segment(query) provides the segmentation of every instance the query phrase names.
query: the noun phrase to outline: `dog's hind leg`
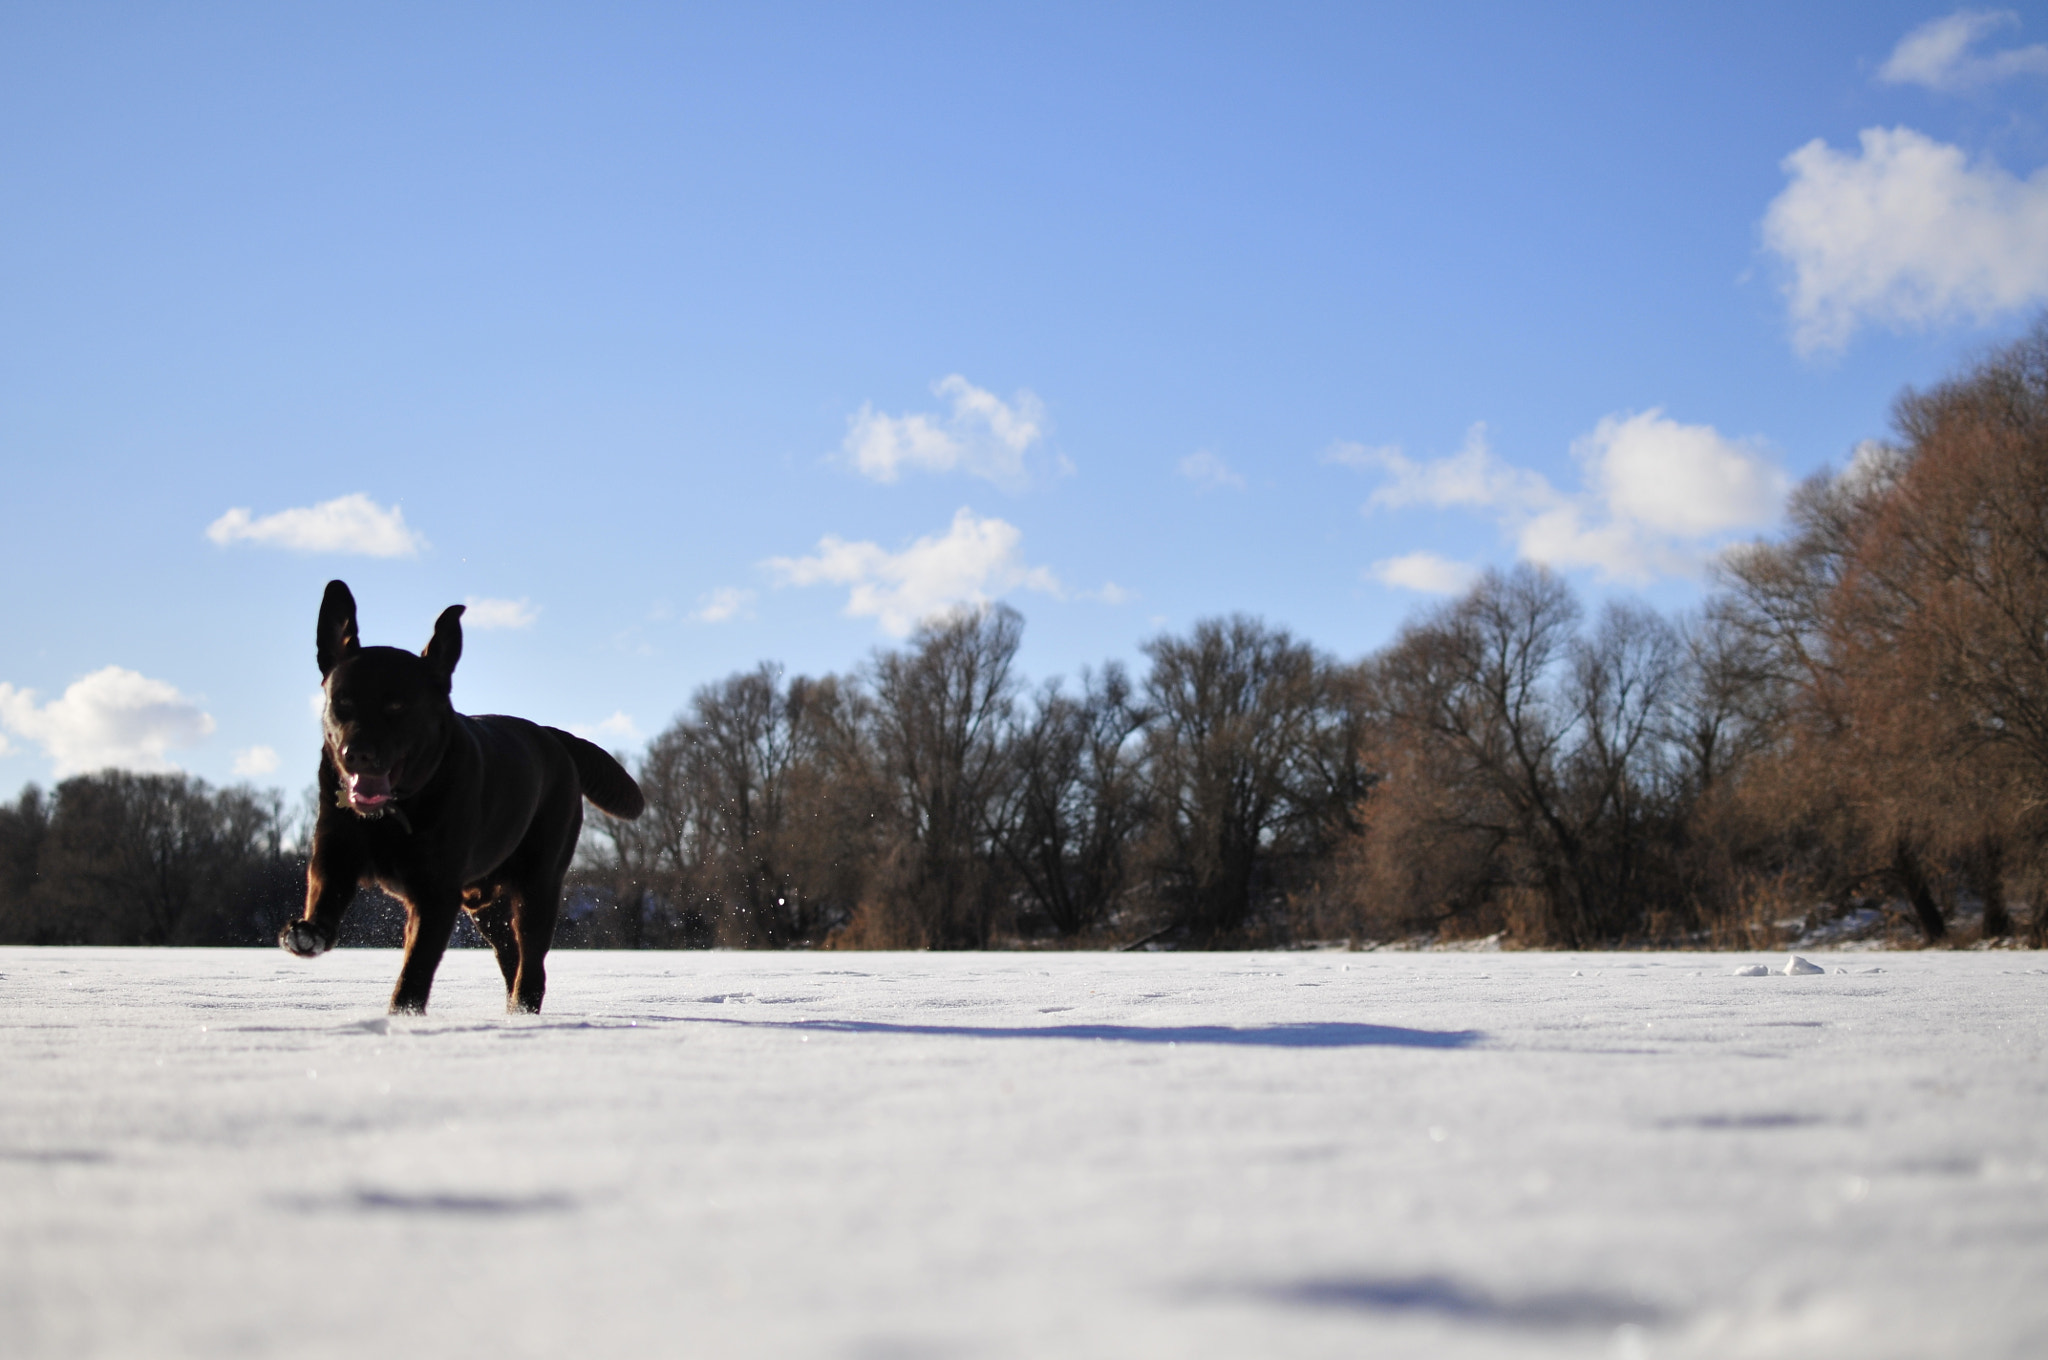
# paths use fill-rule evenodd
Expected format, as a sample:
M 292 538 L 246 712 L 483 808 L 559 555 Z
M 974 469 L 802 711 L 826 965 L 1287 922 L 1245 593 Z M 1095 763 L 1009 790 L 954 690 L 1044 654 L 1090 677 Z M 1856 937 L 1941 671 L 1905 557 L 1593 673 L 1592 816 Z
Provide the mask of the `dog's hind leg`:
M 545 810 L 535 820 L 554 829 L 553 836 L 534 833 L 521 848 L 506 876 L 512 900 L 512 929 L 518 944 L 518 972 L 508 997 L 508 1012 L 539 1013 L 546 989 L 545 962 L 558 917 L 563 886 L 581 828 L 582 801 L 572 783 L 561 790 L 561 801 L 553 812 Z
M 424 1014 L 436 970 L 449 942 L 460 905 L 460 893 L 441 891 L 416 892 L 409 890 L 406 895 L 409 908 L 402 967 L 389 1007 L 391 1013 Z
M 515 989 L 521 951 L 512 923 L 512 908 L 503 890 L 498 890 L 484 905 L 469 908 L 473 922 L 492 948 L 507 989 L 508 1005 Z
M 510 986 L 507 1005 L 508 1012 L 538 1013 L 541 1009 L 546 987 L 545 958 L 550 947 L 559 909 L 562 877 L 555 873 L 517 888 L 511 913 L 511 927 L 517 942 L 517 974 Z

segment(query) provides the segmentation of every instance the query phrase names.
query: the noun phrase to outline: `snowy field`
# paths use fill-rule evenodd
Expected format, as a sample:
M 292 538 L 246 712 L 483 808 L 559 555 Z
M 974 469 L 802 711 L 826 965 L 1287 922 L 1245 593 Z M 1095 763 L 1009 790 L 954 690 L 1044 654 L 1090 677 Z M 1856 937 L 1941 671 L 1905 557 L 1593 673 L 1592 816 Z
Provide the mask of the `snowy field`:
M 385 1020 L 395 954 L 348 950 L 303 963 L 275 951 L 0 950 L 0 1347 L 10 1356 L 848 1357 L 1677 1356 L 2048 1356 L 2048 959 L 2032 953 L 1815 953 L 1824 975 L 1732 975 L 1784 955 L 1344 954 L 555 954 L 546 1015 L 507 1020 L 487 953 L 451 953 L 426 1018 Z

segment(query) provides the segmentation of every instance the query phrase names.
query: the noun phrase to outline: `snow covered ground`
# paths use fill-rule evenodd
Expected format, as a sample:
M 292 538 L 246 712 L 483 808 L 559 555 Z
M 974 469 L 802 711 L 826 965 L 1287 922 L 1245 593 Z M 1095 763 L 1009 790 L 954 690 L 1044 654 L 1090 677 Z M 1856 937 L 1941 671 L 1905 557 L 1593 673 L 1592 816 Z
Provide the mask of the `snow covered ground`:
M 348 950 L 303 963 L 276 952 L 0 949 L 0 1345 L 9 1356 L 820 1356 L 865 1360 L 1019 1356 L 2048 1356 L 2048 958 L 2025 953 L 1812 954 L 1824 975 L 1733 975 L 1784 955 L 1354 954 L 555 954 L 546 1015 L 508 1020 L 487 954 L 451 953 L 425 1019 L 384 1019 L 395 954 Z

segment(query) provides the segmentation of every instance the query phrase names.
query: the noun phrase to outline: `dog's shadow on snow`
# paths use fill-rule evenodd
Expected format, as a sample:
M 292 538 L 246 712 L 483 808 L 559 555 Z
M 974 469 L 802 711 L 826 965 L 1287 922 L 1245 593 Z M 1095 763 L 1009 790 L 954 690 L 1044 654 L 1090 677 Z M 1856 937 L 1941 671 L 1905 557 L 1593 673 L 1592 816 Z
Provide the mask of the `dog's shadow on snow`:
M 1657 1325 L 1666 1320 L 1664 1309 L 1646 1300 L 1599 1291 L 1569 1289 L 1504 1295 L 1442 1275 L 1400 1277 L 1344 1277 L 1303 1280 L 1289 1284 L 1255 1286 L 1237 1290 L 1279 1304 L 1396 1315 L 1432 1316 L 1453 1321 L 1524 1330 L 1565 1330 Z
M 1148 1026 L 1117 1024 L 1075 1024 L 1032 1026 L 986 1026 L 841 1020 L 774 1021 L 705 1016 L 688 1018 L 688 1022 L 806 1032 L 1006 1039 L 1074 1040 L 1160 1045 L 1215 1045 L 1292 1048 L 1398 1047 L 1448 1049 L 1469 1047 L 1484 1039 L 1479 1030 L 1441 1031 L 1348 1022 L 1303 1022 L 1245 1026 L 1210 1025 Z

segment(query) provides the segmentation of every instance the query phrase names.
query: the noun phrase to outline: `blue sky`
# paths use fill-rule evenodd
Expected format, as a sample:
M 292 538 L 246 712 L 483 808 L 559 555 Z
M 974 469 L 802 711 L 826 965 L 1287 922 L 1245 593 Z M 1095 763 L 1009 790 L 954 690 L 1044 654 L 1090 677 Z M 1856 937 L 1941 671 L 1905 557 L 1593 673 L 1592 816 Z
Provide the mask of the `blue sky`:
M 1029 676 L 1070 675 L 1218 612 L 1252 611 L 1348 658 L 1385 643 L 1408 614 L 1487 564 L 1545 560 L 1585 589 L 1686 607 L 1715 548 L 1773 529 L 1785 487 L 1887 432 L 1891 403 L 2028 325 L 2048 292 L 2048 12 L 1873 3 L 1796 6 L 386 6 L 9 5 L 0 19 L 0 789 L 108 763 L 302 788 L 316 764 L 312 624 L 325 580 L 352 583 L 368 641 L 420 646 L 442 605 L 473 601 L 457 706 L 576 726 L 629 749 L 667 723 L 698 685 L 769 658 L 805 673 L 851 669 L 933 608 L 1000 597 L 1024 612 Z

